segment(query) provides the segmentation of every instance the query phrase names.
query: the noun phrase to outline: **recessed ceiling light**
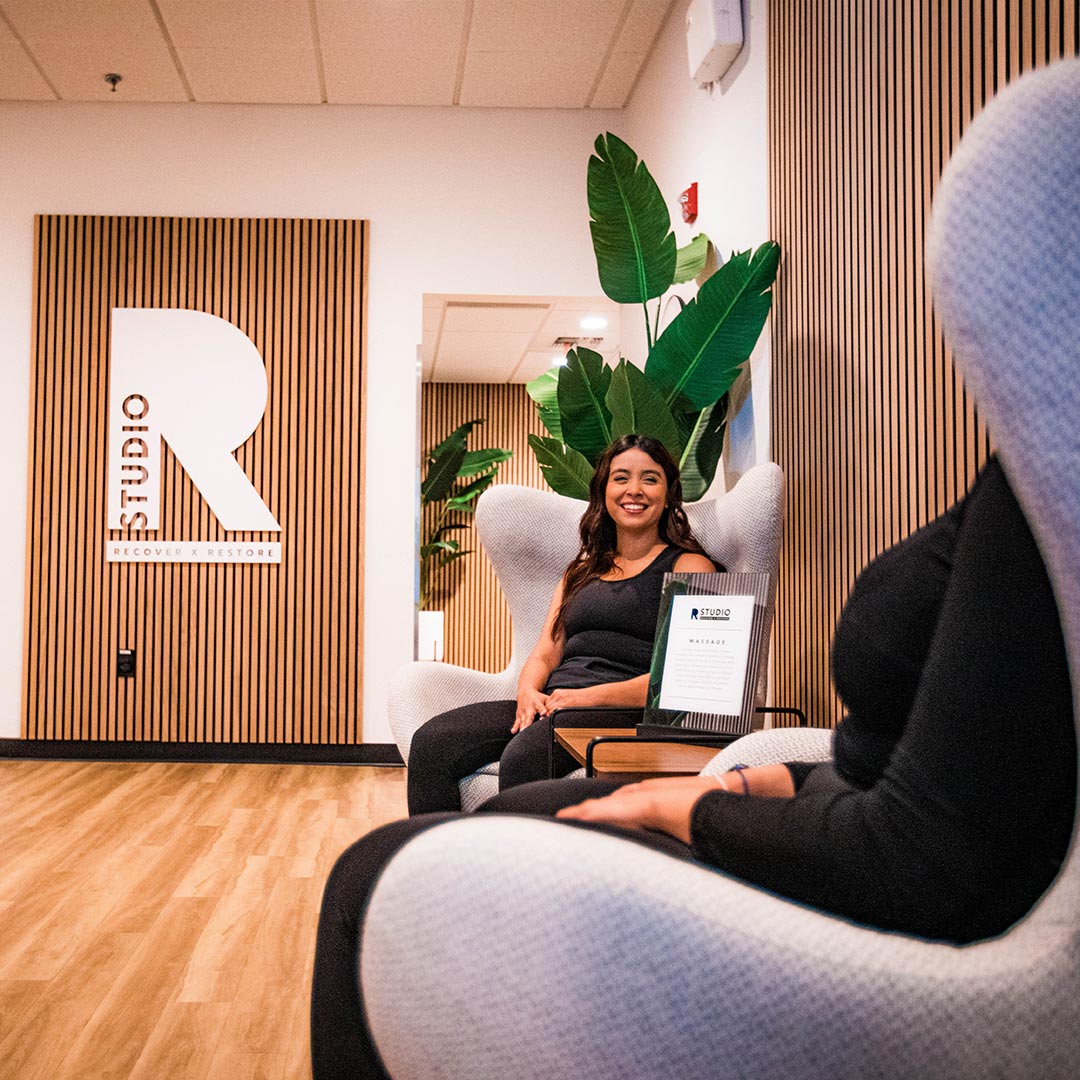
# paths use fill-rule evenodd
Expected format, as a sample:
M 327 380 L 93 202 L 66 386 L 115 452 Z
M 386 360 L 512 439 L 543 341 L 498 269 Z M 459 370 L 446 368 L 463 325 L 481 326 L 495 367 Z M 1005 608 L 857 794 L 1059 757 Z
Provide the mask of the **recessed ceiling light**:
M 607 327 L 608 321 L 605 317 L 596 315 L 590 315 L 581 319 L 579 324 L 582 329 L 593 330 L 599 330 Z
M 568 359 L 566 355 L 558 355 L 553 358 L 553 362 L 554 366 L 562 367 L 568 365 Z

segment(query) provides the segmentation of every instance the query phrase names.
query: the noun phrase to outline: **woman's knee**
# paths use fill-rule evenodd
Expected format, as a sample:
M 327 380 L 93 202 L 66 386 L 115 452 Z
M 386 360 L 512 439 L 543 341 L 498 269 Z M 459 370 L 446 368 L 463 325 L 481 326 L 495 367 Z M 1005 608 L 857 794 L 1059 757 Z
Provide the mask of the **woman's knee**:
M 455 722 L 454 713 L 444 713 L 435 716 L 419 727 L 414 734 L 410 746 L 408 763 L 411 767 L 415 764 L 428 761 L 437 761 L 445 758 L 447 750 L 455 744 L 459 727 Z
M 514 701 L 493 701 L 472 704 L 453 709 L 437 715 L 418 728 L 413 737 L 409 755 L 409 766 L 413 764 L 414 755 L 428 762 L 446 762 L 463 755 L 468 756 L 474 747 L 485 750 L 491 743 L 498 747 L 508 739 L 513 717 Z M 497 750 L 487 761 L 497 760 Z
M 354 926 L 366 904 L 370 892 L 384 867 L 402 846 L 420 832 L 453 817 L 453 813 L 434 813 L 391 822 L 371 831 L 348 847 L 337 859 L 329 875 L 324 892 L 323 905 L 324 916 Z
M 500 756 L 499 778 L 500 790 L 538 780 L 548 779 L 550 775 L 550 720 L 538 720 L 511 739 Z

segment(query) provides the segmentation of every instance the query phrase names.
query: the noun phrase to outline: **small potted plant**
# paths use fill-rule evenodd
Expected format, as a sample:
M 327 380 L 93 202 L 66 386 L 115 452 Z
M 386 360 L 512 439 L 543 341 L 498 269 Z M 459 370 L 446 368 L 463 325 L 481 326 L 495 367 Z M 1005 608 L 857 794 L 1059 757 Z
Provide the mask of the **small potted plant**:
M 483 420 L 474 418 L 460 426 L 427 454 L 425 477 L 421 486 L 421 508 L 435 507 L 434 518 L 424 528 L 420 550 L 419 637 L 419 658 L 441 660 L 443 653 L 443 611 L 429 609 L 436 595 L 445 596 L 448 567 L 472 551 L 463 548 L 453 534 L 469 528 L 478 497 L 494 480 L 500 464 L 512 457 L 512 450 L 496 448 L 469 451 L 468 442 L 471 431 Z

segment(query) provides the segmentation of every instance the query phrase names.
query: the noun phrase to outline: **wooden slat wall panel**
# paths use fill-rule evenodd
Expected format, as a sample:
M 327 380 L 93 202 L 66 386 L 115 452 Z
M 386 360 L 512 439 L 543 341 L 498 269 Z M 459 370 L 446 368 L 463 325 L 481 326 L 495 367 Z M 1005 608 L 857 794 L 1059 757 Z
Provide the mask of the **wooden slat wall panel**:
M 937 515 L 962 494 L 989 452 L 988 437 L 956 372 L 934 319 L 923 264 L 923 242 L 934 190 L 946 161 L 974 115 L 997 90 L 1028 69 L 1080 51 L 1076 0 L 846 0 L 809 6 L 796 0 L 771 0 L 769 7 L 770 186 L 771 234 L 785 250 L 772 322 L 774 455 L 787 477 L 786 535 L 782 554 L 774 644 L 775 700 L 804 706 L 816 724 L 833 724 L 842 714 L 829 675 L 828 648 L 839 611 L 859 570 L 875 555 Z
M 217 742 L 353 743 L 361 739 L 363 375 L 366 287 L 366 224 L 360 221 L 42 216 L 36 219 L 34 346 L 32 376 L 23 736 L 27 738 Z M 280 565 L 106 564 L 106 522 L 107 384 L 110 314 L 113 307 L 172 307 L 205 311 L 232 322 L 254 341 L 265 361 L 269 391 L 265 419 L 235 456 L 282 526 Z M 166 447 L 160 538 L 258 540 L 261 533 L 226 534 Z M 136 649 L 137 677 L 116 678 L 117 649 Z
M 424 455 L 461 423 L 480 416 L 486 422 L 475 430 L 469 444 L 472 448 L 499 447 L 514 450 L 514 457 L 500 467 L 497 482 L 547 488 L 527 441 L 528 434 L 546 435 L 523 385 L 491 384 L 427 383 L 422 387 L 421 448 Z M 462 545 L 478 553 L 458 560 L 447 568 L 429 607 L 445 611 L 445 661 L 484 671 L 500 671 L 508 664 L 511 650 L 511 630 L 509 612 L 492 568 L 477 542 L 474 525 L 466 532 L 456 534 Z M 424 526 L 431 527 L 436 513 L 435 507 L 425 508 Z

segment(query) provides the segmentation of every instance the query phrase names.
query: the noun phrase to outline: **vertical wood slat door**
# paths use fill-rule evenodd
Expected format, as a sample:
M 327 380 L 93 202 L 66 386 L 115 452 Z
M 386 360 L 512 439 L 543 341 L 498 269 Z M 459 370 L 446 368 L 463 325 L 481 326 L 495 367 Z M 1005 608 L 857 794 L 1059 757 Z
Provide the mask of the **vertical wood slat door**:
M 25 738 L 202 742 L 354 743 L 361 739 L 363 410 L 367 226 L 361 221 L 54 216 L 35 220 L 35 299 L 31 385 L 26 590 L 22 732 Z M 281 564 L 106 563 L 106 541 L 138 536 L 108 530 L 106 508 L 107 408 L 111 310 L 118 307 L 191 309 L 215 315 L 238 327 L 254 342 L 265 363 L 269 395 L 263 420 L 234 457 L 281 526 L 281 534 L 225 533 L 168 446 L 163 450 L 161 528 L 146 537 L 248 544 L 281 542 Z M 133 678 L 117 678 L 119 649 L 134 649 L 136 670 Z
M 964 492 L 990 450 L 988 437 L 955 369 L 933 316 L 924 268 L 924 238 L 935 188 L 949 156 L 973 117 L 999 89 L 1023 72 L 1080 51 L 1076 0 L 852 0 L 811 6 L 794 0 L 772 0 L 769 6 L 770 191 L 771 233 L 784 250 L 772 321 L 774 457 L 786 474 L 786 528 L 781 560 L 773 654 L 776 701 L 804 706 L 814 724 L 834 724 L 842 712 L 829 677 L 828 648 L 841 606 L 861 568 L 881 551 L 939 514 Z
M 526 436 L 546 434 L 523 384 L 425 383 L 422 388 L 421 423 L 421 448 L 425 462 L 427 453 L 462 423 L 479 417 L 485 421 L 472 432 L 469 445 L 472 449 L 495 447 L 513 450 L 514 456 L 500 466 L 495 482 L 547 489 Z M 430 608 L 444 611 L 444 661 L 487 672 L 501 671 L 510 660 L 512 640 L 510 613 L 491 564 L 480 547 L 472 522 L 466 530 L 453 534 L 463 548 L 475 552 L 451 564 L 435 579 Z M 424 507 L 423 526 L 425 533 L 433 527 L 438 507 Z M 522 528 L 540 528 L 540 523 L 522 522 Z

